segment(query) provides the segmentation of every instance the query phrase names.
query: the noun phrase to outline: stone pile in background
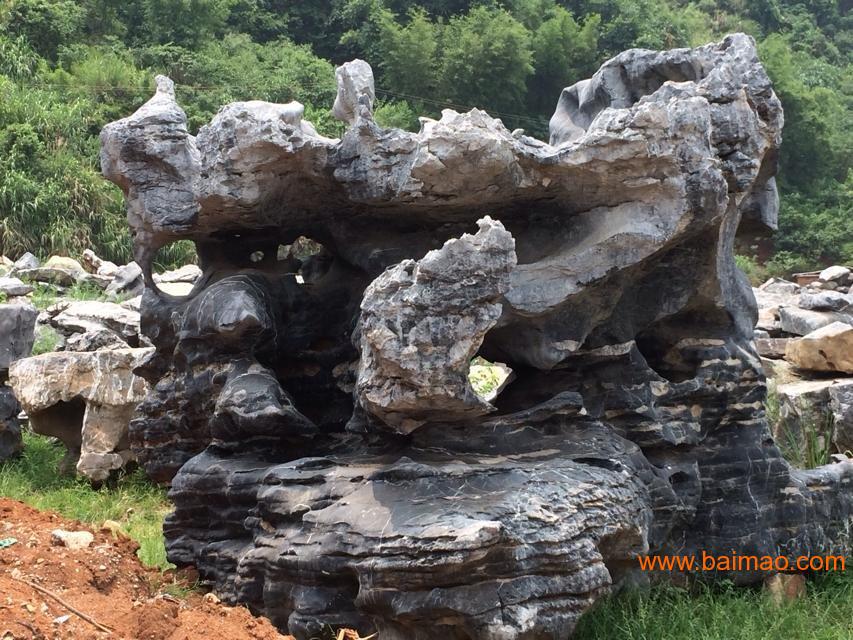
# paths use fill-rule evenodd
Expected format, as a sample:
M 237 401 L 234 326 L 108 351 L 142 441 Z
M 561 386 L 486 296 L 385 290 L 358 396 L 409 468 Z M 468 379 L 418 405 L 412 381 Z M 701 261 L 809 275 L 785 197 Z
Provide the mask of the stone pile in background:
M 846 266 L 831 266 L 818 273 L 802 276 L 797 283 L 773 277 L 754 290 L 759 308 L 755 334 L 757 347 L 766 373 L 775 388 L 777 403 L 772 417 L 774 436 L 783 446 L 789 442 L 792 448 L 817 449 L 829 454 L 844 455 L 853 451 L 853 292 L 853 272 Z
M 20 415 L 22 406 L 33 432 L 58 438 L 68 450 L 59 470 L 63 472 L 76 472 L 99 484 L 133 459 L 128 443 L 128 426 L 132 412 L 149 388 L 133 371 L 151 353 L 150 344 L 140 330 L 139 297 L 144 289 L 141 268 L 134 262 L 122 266 L 102 259 L 88 249 L 79 260 L 54 255 L 43 263 L 30 252 L 14 260 L 0 256 L 0 314 L 0 461 L 22 450 Z M 187 295 L 202 272 L 194 264 L 153 276 L 164 295 Z

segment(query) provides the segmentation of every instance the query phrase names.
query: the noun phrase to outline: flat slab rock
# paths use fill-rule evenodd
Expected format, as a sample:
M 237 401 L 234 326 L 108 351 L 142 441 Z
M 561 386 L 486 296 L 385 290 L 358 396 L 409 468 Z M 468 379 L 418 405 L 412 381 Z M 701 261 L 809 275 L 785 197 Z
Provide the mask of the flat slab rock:
M 614 585 L 636 578 L 641 553 L 777 555 L 851 551 L 853 463 L 836 464 L 807 472 L 791 469 L 772 439 L 764 411 L 765 378 L 752 336 L 758 314 L 754 293 L 734 262 L 733 245 L 743 217 L 772 226 L 779 208 L 774 175 L 781 139 L 783 112 L 751 38 L 738 34 L 696 49 L 624 52 L 560 95 L 547 143 L 515 132 L 479 109 L 424 120 L 418 133 L 382 128 L 375 122 L 373 73 L 363 60 L 338 67 L 335 114 L 349 126 L 339 140 L 318 136 L 299 103 L 234 102 L 192 136 L 170 79 L 158 76 L 156 94 L 134 114 L 106 126 L 101 135 L 101 167 L 126 196 L 142 293 L 139 325 L 155 352 L 135 369 L 151 385 L 129 425 L 130 447 L 150 477 L 170 484 L 175 510 L 164 527 L 170 561 L 197 566 L 203 579 L 228 602 L 244 602 L 302 640 L 319 636 L 326 625 L 380 633 L 381 640 L 566 640 L 582 613 Z M 159 290 L 152 270 L 158 249 L 182 239 L 195 242 L 201 270 L 185 297 Z M 473 356 L 505 364 L 513 378 L 489 403 L 476 395 L 466 376 Z M 793 300 L 794 320 L 778 304 L 779 324 L 810 326 L 843 313 L 796 309 L 800 288 L 776 282 L 760 294 Z M 697 578 L 760 584 L 767 572 L 747 570 Z

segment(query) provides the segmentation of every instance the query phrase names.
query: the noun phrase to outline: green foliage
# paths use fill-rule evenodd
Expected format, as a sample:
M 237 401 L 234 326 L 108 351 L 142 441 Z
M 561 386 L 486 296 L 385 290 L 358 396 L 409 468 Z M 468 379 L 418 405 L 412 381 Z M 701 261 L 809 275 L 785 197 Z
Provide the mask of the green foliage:
M 50 285 L 39 283 L 34 283 L 34 289 L 30 296 L 30 300 L 37 309 L 43 310 L 56 303 L 59 295 L 55 288 Z
M 523 109 L 527 79 L 534 72 L 530 33 L 505 10 L 477 6 L 466 15 L 451 18 L 443 35 L 443 55 L 440 70 L 442 95 L 457 103 L 464 105 L 474 105 L 479 102 L 494 110 L 510 112 Z
M 184 104 L 191 129 L 195 130 L 207 123 L 223 104 L 234 101 L 255 99 L 276 102 L 299 101 L 306 104 L 331 108 L 336 92 L 333 67 L 330 63 L 314 56 L 308 47 L 283 40 L 260 44 L 253 42 L 246 34 L 233 34 L 218 40 L 208 42 L 196 52 L 171 46 L 147 48 L 141 58 L 147 63 L 162 70 L 177 82 L 178 99 Z M 323 123 L 316 123 L 321 133 L 325 133 Z
M 767 640 L 777 638 L 788 640 L 848 640 L 850 636 L 850 611 L 853 606 L 853 572 L 849 571 L 822 574 L 811 581 L 805 596 L 780 607 L 762 590 L 750 590 L 728 584 L 717 588 L 701 587 L 693 594 L 673 587 L 657 586 L 646 592 L 629 592 L 600 601 L 591 612 L 582 617 L 573 637 L 577 640 L 649 640 L 663 638 L 670 640 L 692 640 L 699 638 L 714 640 Z
M 97 286 L 87 282 L 76 282 L 64 292 L 62 297 L 66 299 L 75 301 L 102 300 L 106 298 L 104 291 Z
M 374 116 L 378 124 L 383 127 L 390 128 L 398 128 L 410 131 L 417 131 L 419 127 L 418 115 L 406 101 L 391 101 L 379 103 L 374 112 Z
M 793 465 L 798 468 L 811 469 L 826 465 L 831 461 L 832 447 L 831 439 L 834 428 L 834 418 L 831 412 L 820 412 L 810 405 L 804 403 L 800 405 L 798 413 L 801 417 L 797 426 L 786 429 L 782 435 L 782 442 L 778 443 L 783 456 Z
M 152 265 L 155 272 L 160 272 L 180 266 L 197 263 L 197 256 L 195 244 L 189 240 L 182 240 L 170 244 L 159 249 L 152 262 Z
M 494 364 L 478 356 L 472 360 L 468 375 L 469 381 L 472 387 L 477 394 L 482 397 L 487 398 L 504 383 L 508 376 L 507 370 L 500 366 Z
M 36 328 L 35 338 L 31 354 L 34 356 L 56 351 L 61 341 L 61 336 L 56 330 L 49 326 L 41 325 Z
M 735 264 L 742 270 L 749 280 L 752 286 L 756 287 L 764 282 L 768 279 L 768 271 L 765 266 L 759 264 L 755 258 L 743 255 L 735 255 Z
M 175 44 L 181 46 L 194 47 L 213 40 L 223 32 L 231 12 L 232 0 L 142 0 L 138 3 L 142 21 L 140 27 L 145 29 L 147 35 L 155 44 Z
M 387 11 L 380 14 L 381 23 L 379 44 L 381 57 L 379 67 L 382 71 L 383 79 L 387 86 L 406 96 L 431 96 L 436 91 L 440 77 L 438 56 L 439 52 L 440 25 L 430 21 L 426 13 L 421 9 L 412 9 L 408 16 L 408 23 L 404 26 L 395 21 Z
M 38 509 L 55 511 L 65 517 L 79 520 L 97 528 L 107 519 L 121 522 L 124 531 L 141 545 L 138 554 L 142 562 L 149 566 L 167 568 L 161 521 L 170 508 L 166 499 L 165 490 L 148 482 L 140 471 L 121 477 L 114 485 L 95 490 L 87 482 L 78 478 L 57 474 L 57 469 L 63 454 L 63 448 L 53 440 L 27 431 L 24 435 L 24 451 L 21 457 L 0 465 L 0 495 L 22 501 Z
M 548 19 L 541 23 L 533 34 L 532 43 L 535 73 L 530 82 L 530 95 L 539 111 L 546 112 L 548 108 L 553 108 L 563 88 L 592 75 L 598 62 L 598 36 L 601 20 L 597 14 L 589 15 L 582 26 L 577 23 L 569 12 L 562 7 L 556 6 Z
M 58 49 L 62 44 L 73 40 L 79 33 L 85 18 L 83 9 L 73 0 L 11 0 L 6 18 L 6 26 L 8 33 L 25 39 L 35 50 L 40 55 L 50 60 L 54 60 Z

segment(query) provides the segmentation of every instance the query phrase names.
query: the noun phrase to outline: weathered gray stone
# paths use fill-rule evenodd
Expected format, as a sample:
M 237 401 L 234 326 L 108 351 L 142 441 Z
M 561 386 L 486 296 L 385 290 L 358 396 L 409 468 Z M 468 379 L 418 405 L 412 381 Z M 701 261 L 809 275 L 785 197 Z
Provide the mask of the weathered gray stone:
M 819 279 L 824 282 L 837 281 L 845 281 L 849 279 L 852 271 L 849 268 L 841 266 L 831 266 L 821 271 L 819 275 Z
M 47 309 L 48 323 L 68 338 L 74 334 L 96 332 L 107 330 L 113 333 L 128 346 L 136 347 L 140 346 L 140 317 L 139 313 L 115 303 L 98 301 L 62 301 Z
M 333 115 L 338 119 L 350 125 L 355 125 L 359 118 L 372 118 L 373 105 L 375 98 L 373 73 L 370 65 L 363 61 L 356 59 L 337 67 L 335 73 L 338 86 L 338 93 L 333 108 Z
M 51 532 L 51 540 L 54 545 L 63 546 L 73 551 L 85 549 L 89 547 L 94 541 L 94 535 L 88 531 L 70 531 L 57 529 Z
M 6 385 L 8 370 L 12 363 L 30 354 L 34 339 L 34 332 L 38 311 L 28 302 L 16 301 L 12 303 L 0 304 L 0 463 L 19 454 L 23 447 L 19 418 L 20 406 L 11 388 Z
M 140 294 L 144 287 L 143 275 L 142 270 L 136 262 L 132 262 L 128 264 L 118 268 L 115 273 L 112 282 L 106 287 L 105 291 L 108 296 L 118 296 L 120 295 L 133 296 Z
M 116 333 L 106 328 L 94 328 L 82 333 L 74 333 L 64 341 L 64 349 L 68 351 L 95 351 L 101 349 L 124 349 L 128 348 L 128 344 Z
M 836 291 L 823 291 L 816 293 L 802 293 L 799 298 L 798 305 L 801 309 L 824 311 L 842 311 L 853 305 L 853 297 Z
M 756 338 L 755 343 L 759 355 L 765 358 L 772 358 L 776 359 L 785 357 L 785 351 L 790 338 Z
M 14 271 L 17 276 L 26 281 L 51 284 L 63 288 L 72 286 L 75 282 L 75 274 L 67 270 L 63 269 L 43 267 L 29 269 L 21 269 Z
M 118 271 L 118 267 L 115 263 L 103 260 L 90 249 L 86 249 L 83 253 L 82 258 L 82 263 L 84 267 L 90 274 L 99 276 L 103 278 L 112 279 Z
M 202 273 L 201 269 L 196 265 L 191 264 L 159 274 L 154 274 L 153 278 L 155 282 L 159 284 L 166 283 L 195 283 L 201 277 Z
M 793 295 L 800 293 L 801 287 L 795 283 L 785 280 L 781 278 L 773 277 L 761 285 L 758 289 L 764 292 L 771 294 Z
M 23 449 L 23 444 L 21 432 L 21 427 L 18 417 L 20 410 L 20 406 L 11 389 L 4 382 L 0 382 L 0 462 L 3 462 L 20 454 Z
M 102 276 L 95 274 L 85 273 L 76 281 L 80 284 L 105 291 L 107 287 L 111 284 L 113 279 L 110 277 Z
M 767 389 L 752 339 L 757 313 L 751 288 L 734 263 L 733 244 L 742 215 L 772 220 L 775 163 L 781 141 L 782 111 L 750 38 L 736 34 L 715 45 L 663 52 L 630 50 L 607 62 L 591 79 L 564 90 L 552 122 L 551 145 L 511 131 L 479 109 L 423 120 L 419 133 L 380 128 L 371 117 L 371 81 L 345 67 L 339 72 L 338 115 L 351 125 L 339 140 L 321 138 L 302 120 L 299 106 L 246 102 L 226 106 L 192 137 L 169 80 L 160 77 L 156 95 L 133 115 L 104 127 L 101 167 L 126 195 L 136 257 L 145 280 L 140 323 L 157 350 L 138 370 L 153 386 L 133 417 L 129 436 L 142 466 L 156 480 L 170 481 L 175 510 L 164 527 L 170 560 L 193 565 L 227 602 L 244 602 L 302 640 L 319 635 L 326 626 L 347 626 L 391 640 L 566 639 L 583 611 L 612 585 L 630 580 L 639 553 L 777 555 L 850 550 L 853 465 L 837 464 L 811 471 L 793 470 L 772 442 L 762 403 Z M 151 267 L 158 249 L 180 239 L 195 242 L 204 272 L 188 297 L 172 297 L 156 288 Z M 481 416 L 484 402 L 469 397 L 463 366 L 472 354 L 509 366 L 516 376 L 491 403 L 497 411 Z M 458 240 L 488 214 L 495 243 Z M 725 575 L 739 583 L 761 582 L 763 571 L 735 571 Z
M 853 392 L 853 379 L 842 378 L 818 380 L 802 380 L 777 385 L 775 389 L 779 404 L 779 419 L 772 427 L 774 436 L 781 446 L 790 448 L 796 451 L 803 451 L 809 446 L 807 441 L 817 439 L 832 439 L 837 451 L 845 451 L 842 445 L 847 439 L 848 423 L 846 419 L 846 403 Z M 828 446 L 828 442 L 821 442 L 822 446 Z
M 837 312 L 807 310 L 796 307 L 780 307 L 778 311 L 781 329 L 788 334 L 803 336 L 834 323 L 839 322 L 853 324 L 853 315 Z
M 358 332 L 361 356 L 357 375 L 356 396 L 360 407 L 384 424 L 405 434 L 428 422 L 451 422 L 469 419 L 492 412 L 496 409 L 476 394 L 467 378 L 470 365 L 487 331 L 497 323 L 502 309 L 499 301 L 509 288 L 510 274 L 516 263 L 513 238 L 500 223 L 487 217 L 478 221 L 479 233 L 448 241 L 441 249 L 433 250 L 418 261 L 406 260 L 386 271 L 367 287 L 361 306 L 361 318 Z
M 33 291 L 33 287 L 30 285 L 25 283 L 16 277 L 0 277 L 0 292 L 10 297 L 21 296 L 27 295 Z
M 187 296 L 192 292 L 194 284 L 186 282 L 160 282 L 156 284 L 158 290 L 163 293 L 173 296 Z
M 798 368 L 814 371 L 853 373 L 853 327 L 849 323 L 835 322 L 810 333 L 799 339 L 792 340 L 786 345 L 785 358 Z
M 40 266 L 40 262 L 32 253 L 26 252 L 13 264 L 14 270 L 24 270 L 35 269 Z
M 75 281 L 85 274 L 86 272 L 82 265 L 75 259 L 63 256 L 59 256 L 53 255 L 42 266 L 41 268 L 57 270 L 68 272 Z
M 68 449 L 61 470 L 69 471 L 76 467 L 77 472 L 96 483 L 102 482 L 133 458 L 129 450 L 127 429 L 133 411 L 149 389 L 144 380 L 134 375 L 132 371 L 150 356 L 151 349 L 123 349 L 88 352 L 55 352 L 18 360 L 10 369 L 9 383 L 27 414 L 33 431 L 60 439 Z

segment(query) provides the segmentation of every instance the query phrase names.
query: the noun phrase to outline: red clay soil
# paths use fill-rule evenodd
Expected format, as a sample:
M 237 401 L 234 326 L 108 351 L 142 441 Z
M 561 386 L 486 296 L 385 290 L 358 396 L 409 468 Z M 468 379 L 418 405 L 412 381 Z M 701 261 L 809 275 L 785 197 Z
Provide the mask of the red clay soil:
M 0 498 L 0 539 L 15 538 L 18 543 L 0 550 L 0 640 L 287 640 L 264 618 L 254 618 L 246 608 L 224 606 L 211 597 L 192 592 L 188 597 L 176 598 L 161 592 L 166 579 L 159 571 L 143 568 L 136 555 L 137 544 L 129 540 L 114 537 L 112 533 L 96 531 L 52 513 L 37 511 L 19 502 Z M 51 532 L 56 529 L 74 531 L 89 530 L 95 535 L 95 541 L 86 549 L 74 550 L 51 543 Z M 112 631 L 102 631 L 32 585 L 36 585 L 54 594 L 65 603 Z

